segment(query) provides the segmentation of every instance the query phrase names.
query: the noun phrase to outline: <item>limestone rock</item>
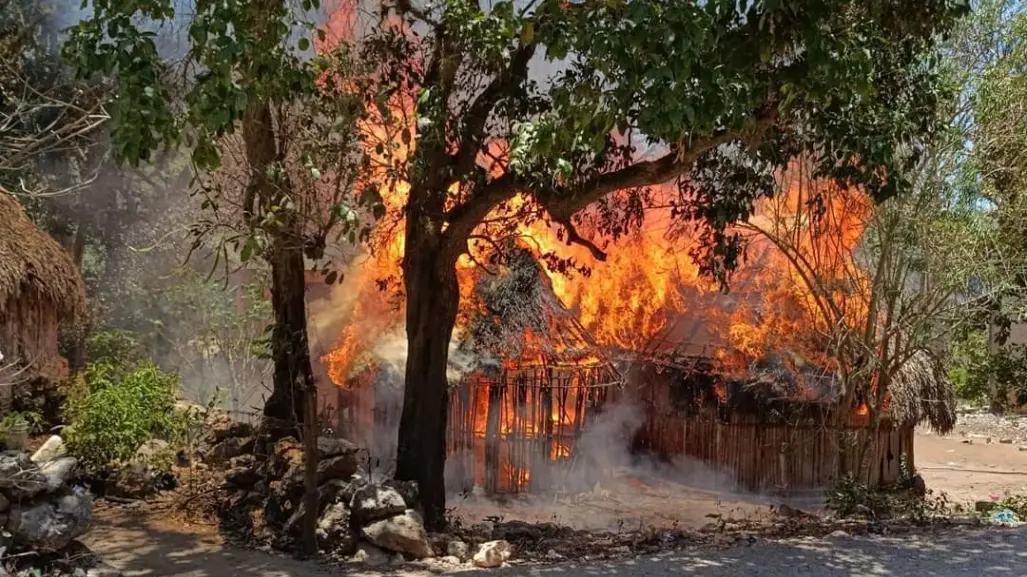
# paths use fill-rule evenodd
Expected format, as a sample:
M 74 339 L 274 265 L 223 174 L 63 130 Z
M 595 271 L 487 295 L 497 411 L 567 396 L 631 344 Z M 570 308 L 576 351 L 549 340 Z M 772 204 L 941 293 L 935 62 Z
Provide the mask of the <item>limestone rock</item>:
M 57 491 L 70 482 L 73 478 L 79 462 L 73 457 L 63 457 L 58 459 L 46 462 L 40 467 L 40 471 L 46 479 L 48 491 Z
M 503 563 L 509 559 L 512 553 L 512 548 L 508 541 L 501 540 L 484 542 L 472 559 L 473 564 L 477 567 L 484 568 L 491 568 L 500 567 Z
M 355 522 L 361 526 L 403 513 L 407 508 L 405 501 L 399 492 L 391 488 L 379 485 L 368 485 L 358 489 L 353 495 L 350 506 Z
M 47 479 L 39 469 L 38 465 L 32 461 L 27 453 L 15 451 L 5 451 L 0 454 L 0 489 L 4 490 L 8 497 L 17 500 L 30 498 L 47 488 Z
M 352 453 L 323 458 L 318 463 L 318 482 L 321 483 L 333 479 L 348 479 L 359 470 L 359 463 L 356 453 Z
M 89 495 L 84 491 L 68 491 L 54 499 L 38 502 L 26 507 L 12 506 L 8 528 L 17 544 L 23 547 L 44 552 L 52 552 L 61 550 L 86 531 L 92 518 L 92 504 Z
M 390 551 L 402 553 L 418 559 L 432 556 L 433 552 L 422 520 L 415 510 L 407 510 L 401 514 L 385 519 L 374 522 L 362 528 L 362 535 L 374 545 Z
M 43 463 L 63 457 L 67 454 L 67 448 L 61 437 L 57 435 L 53 435 L 31 456 L 31 461 L 37 463 Z
M 463 561 L 466 561 L 470 555 L 470 550 L 468 544 L 459 540 L 455 540 L 447 543 L 447 555 L 458 558 Z
M 241 438 L 252 437 L 255 432 L 253 426 L 248 423 L 240 421 L 234 421 L 225 414 L 218 414 L 210 419 L 208 426 L 209 435 L 215 444 L 231 438 Z
M 166 441 L 158 439 L 150 439 L 142 444 L 136 451 L 132 460 L 133 463 L 148 467 L 158 467 L 166 464 L 170 464 L 173 456 L 170 444 Z
M 419 504 L 419 492 L 417 483 L 414 481 L 403 481 L 392 479 L 382 482 L 383 486 L 394 490 L 401 495 L 408 508 L 417 508 Z
M 351 557 L 351 561 L 364 564 L 371 567 L 378 567 L 383 566 L 389 563 L 389 555 L 376 546 L 366 543 L 360 543 L 357 547 L 355 554 Z
M 346 455 L 354 455 L 360 452 L 359 447 L 344 439 L 329 437 L 319 437 L 317 441 L 318 454 L 321 459 L 324 459 Z
M 252 453 L 255 443 L 253 437 L 229 437 L 217 443 L 210 449 L 205 457 L 207 461 L 218 464 L 223 464 L 228 462 L 233 458 L 246 454 Z
M 347 555 L 353 552 L 356 545 L 356 537 L 351 525 L 349 507 L 342 502 L 329 505 L 325 510 L 318 521 L 316 532 L 319 544 L 323 547 Z

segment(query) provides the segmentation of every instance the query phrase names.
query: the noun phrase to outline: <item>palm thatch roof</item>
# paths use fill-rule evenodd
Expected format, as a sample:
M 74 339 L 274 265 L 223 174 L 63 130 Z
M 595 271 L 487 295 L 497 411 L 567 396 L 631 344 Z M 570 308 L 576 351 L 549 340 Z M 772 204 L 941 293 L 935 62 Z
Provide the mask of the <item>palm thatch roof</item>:
M 898 422 L 921 425 L 925 424 L 938 433 L 943 434 L 950 432 L 954 427 L 956 418 L 954 389 L 947 377 L 941 362 L 932 352 L 922 349 L 906 361 L 893 377 L 889 390 L 891 397 L 887 412 L 888 416 Z
M 46 363 L 56 350 L 56 327 L 58 320 L 76 319 L 85 309 L 85 291 L 83 279 L 67 252 L 51 237 L 33 224 L 15 199 L 0 189 L 0 300 L 0 344 L 12 350 L 3 351 L 9 356 L 21 353 L 24 361 Z

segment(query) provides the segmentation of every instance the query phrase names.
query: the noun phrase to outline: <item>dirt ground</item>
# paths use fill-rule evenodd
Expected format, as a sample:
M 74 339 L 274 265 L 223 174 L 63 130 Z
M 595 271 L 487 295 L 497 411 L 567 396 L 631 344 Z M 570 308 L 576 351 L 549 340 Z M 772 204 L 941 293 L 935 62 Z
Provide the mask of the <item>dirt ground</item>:
M 917 469 L 923 475 L 928 486 L 936 492 L 945 492 L 954 502 L 985 500 L 1012 493 L 1027 493 L 1027 419 L 1021 417 L 998 419 L 989 415 L 960 415 L 960 423 L 952 434 L 942 437 L 926 432 L 918 434 L 914 447 Z
M 99 509 L 94 529 L 83 540 L 111 564 L 124 570 L 126 576 L 223 577 L 242 574 L 260 577 L 309 576 L 341 573 L 338 568 L 328 569 L 312 564 L 224 545 L 214 525 L 182 523 L 173 512 L 136 511 L 119 507 Z M 696 528 L 710 522 L 713 515 L 748 518 L 769 515 L 769 506 L 781 501 L 698 489 L 655 478 L 638 476 L 636 472 L 591 493 L 562 501 L 521 499 L 501 506 L 474 498 L 455 501 L 455 515 L 470 522 L 494 515 L 508 520 L 547 521 L 594 529 L 617 528 L 634 529 L 644 526 Z M 915 447 L 917 467 L 933 491 L 946 493 L 956 503 L 983 500 L 1009 493 L 1027 493 L 1027 452 L 1019 449 L 1027 444 L 1027 438 L 1015 438 L 1012 444 L 998 442 L 1009 437 L 966 425 L 946 438 L 924 432 L 918 435 Z M 791 504 L 815 511 L 817 503 L 809 501 Z M 344 574 L 372 575 L 354 568 Z M 1027 420 L 1023 432 L 1027 436 Z

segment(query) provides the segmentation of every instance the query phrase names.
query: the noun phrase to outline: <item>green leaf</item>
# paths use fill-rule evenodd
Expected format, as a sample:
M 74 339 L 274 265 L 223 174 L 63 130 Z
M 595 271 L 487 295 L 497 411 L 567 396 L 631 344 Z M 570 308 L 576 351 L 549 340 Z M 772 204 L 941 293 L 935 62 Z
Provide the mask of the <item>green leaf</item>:
M 301 51 L 307 51 L 310 47 L 310 43 L 309 39 L 305 38 L 300 38 L 298 42 L 298 46 Z

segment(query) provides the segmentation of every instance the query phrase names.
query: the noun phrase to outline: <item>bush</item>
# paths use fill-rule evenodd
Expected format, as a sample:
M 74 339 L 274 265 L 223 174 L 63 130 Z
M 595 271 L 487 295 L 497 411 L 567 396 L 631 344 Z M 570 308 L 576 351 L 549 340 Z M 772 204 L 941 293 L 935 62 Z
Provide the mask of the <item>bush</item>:
M 109 363 L 115 366 L 122 365 L 134 365 L 144 362 L 146 358 L 143 348 L 133 333 L 122 330 L 112 329 L 95 332 L 91 334 L 88 339 L 86 345 L 88 360 L 94 363 Z
M 122 368 L 110 362 L 104 361 L 90 364 L 68 387 L 65 409 L 66 426 L 64 436 L 70 452 L 78 457 L 87 468 L 94 471 L 104 470 L 131 459 L 142 444 L 151 439 L 159 439 L 175 443 L 182 432 L 182 421 L 175 411 L 176 396 L 179 388 L 178 376 L 163 371 L 148 361 Z

